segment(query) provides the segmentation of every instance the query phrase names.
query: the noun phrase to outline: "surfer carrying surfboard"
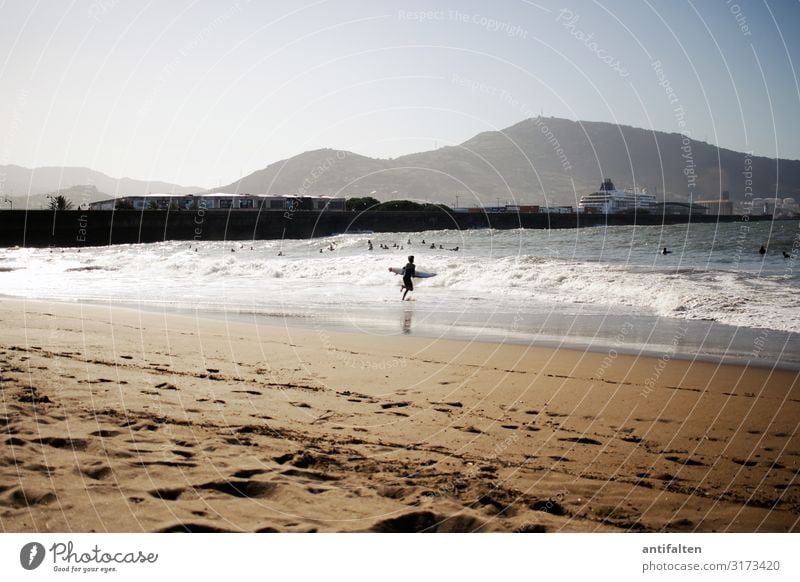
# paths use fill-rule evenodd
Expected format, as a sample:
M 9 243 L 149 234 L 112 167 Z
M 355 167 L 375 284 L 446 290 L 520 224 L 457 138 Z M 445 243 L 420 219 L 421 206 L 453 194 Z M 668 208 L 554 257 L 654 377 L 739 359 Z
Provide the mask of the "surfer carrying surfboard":
M 408 263 L 403 267 L 389 267 L 389 272 L 403 276 L 403 284 L 400 291 L 403 292 L 402 300 L 405 300 L 408 292 L 414 290 L 412 278 L 428 278 L 436 276 L 436 273 L 417 270 L 413 256 L 408 256 Z
M 405 300 L 406 296 L 409 291 L 413 291 L 413 283 L 412 279 L 415 275 L 416 268 L 414 262 L 414 256 L 408 256 L 408 263 L 404 266 L 402 274 L 403 278 L 403 285 L 400 291 L 404 290 L 402 300 Z

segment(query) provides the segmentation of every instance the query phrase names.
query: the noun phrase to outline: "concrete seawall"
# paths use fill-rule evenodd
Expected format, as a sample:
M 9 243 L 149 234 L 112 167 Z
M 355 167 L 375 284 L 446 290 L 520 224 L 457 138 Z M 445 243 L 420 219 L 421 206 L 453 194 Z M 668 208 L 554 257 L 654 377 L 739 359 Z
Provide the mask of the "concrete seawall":
M 145 243 L 169 240 L 229 240 L 298 239 L 324 236 L 355 231 L 396 232 L 456 229 L 571 228 L 604 225 L 652 225 L 692 223 L 737 222 L 746 218 L 739 216 L 616 215 L 483 213 L 450 213 L 443 211 L 405 212 L 268 211 L 236 210 L 198 210 L 174 211 L 94 211 L 0 210 L 0 246 L 46 247 L 51 246 L 91 246 L 130 243 Z M 770 220 L 769 216 L 753 216 L 748 220 Z

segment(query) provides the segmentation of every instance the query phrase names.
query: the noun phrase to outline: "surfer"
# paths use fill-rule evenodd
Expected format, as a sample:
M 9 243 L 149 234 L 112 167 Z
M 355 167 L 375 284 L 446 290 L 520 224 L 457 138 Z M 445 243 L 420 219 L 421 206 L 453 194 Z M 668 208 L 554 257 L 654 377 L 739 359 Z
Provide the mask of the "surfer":
M 403 285 L 400 290 L 404 292 L 401 300 L 405 300 L 406 296 L 409 291 L 413 291 L 413 283 L 412 278 L 415 274 L 414 256 L 408 256 L 408 262 L 403 269 Z
M 668 250 L 667 247 L 664 247 L 662 251 L 663 256 L 664 255 L 669 254 L 672 252 Z
M 789 254 L 785 251 L 783 251 L 783 258 L 791 258 L 791 255 Z
M 759 252 L 761 255 L 765 255 L 766 254 L 766 250 L 765 246 L 762 245 L 759 250 Z

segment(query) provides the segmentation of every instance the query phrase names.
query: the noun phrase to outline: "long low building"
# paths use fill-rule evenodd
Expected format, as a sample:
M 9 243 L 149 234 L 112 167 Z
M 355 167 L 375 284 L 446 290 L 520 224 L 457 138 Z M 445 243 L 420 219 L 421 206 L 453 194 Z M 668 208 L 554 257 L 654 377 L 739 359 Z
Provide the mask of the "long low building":
M 169 210 L 277 210 L 281 211 L 314 210 L 343 211 L 347 208 L 345 198 L 322 196 L 317 197 L 303 196 L 273 196 L 215 192 L 192 195 L 178 195 L 167 193 L 155 193 L 143 195 L 127 196 L 96 202 L 89 203 L 90 210 Z
M 652 212 L 656 214 L 673 215 L 705 215 L 708 211 L 708 207 L 704 205 L 697 203 L 670 201 L 663 202 L 658 202 L 653 205 Z M 731 212 L 726 213 L 731 215 Z

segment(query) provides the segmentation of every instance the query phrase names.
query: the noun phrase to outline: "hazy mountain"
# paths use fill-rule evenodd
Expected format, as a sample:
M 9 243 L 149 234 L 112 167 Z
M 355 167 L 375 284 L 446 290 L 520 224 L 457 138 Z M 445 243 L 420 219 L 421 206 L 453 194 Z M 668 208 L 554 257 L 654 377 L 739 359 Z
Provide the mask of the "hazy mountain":
M 3 196 L 12 199 L 15 208 L 38 208 L 43 205 L 47 206 L 47 195 L 63 194 L 72 200 L 75 206 L 93 201 L 107 199 L 115 196 L 143 194 L 149 192 L 174 192 L 180 194 L 196 193 L 204 189 L 197 187 L 185 187 L 164 182 L 154 181 L 150 182 L 128 178 L 117 179 L 89 168 L 73 167 L 44 167 L 32 169 L 14 165 L 0 166 L 0 180 Z M 7 208 L 0 197 L 0 208 Z
M 691 195 L 696 200 L 718 198 L 722 190 L 729 190 L 733 201 L 744 200 L 746 171 L 751 170 L 753 196 L 789 196 L 800 198 L 800 161 L 753 157 L 674 134 L 598 122 L 577 122 L 556 118 L 530 118 L 503 130 L 482 133 L 459 145 L 388 159 L 375 159 L 344 151 L 328 149 L 310 151 L 272 164 L 216 191 L 281 195 L 331 195 L 353 197 L 371 195 L 381 200 L 402 198 L 439 202 L 469 206 L 512 203 L 576 205 L 579 197 L 596 189 L 604 177 L 612 179 L 618 188 L 636 186 L 654 191 L 670 200 L 686 200 Z M 0 165 L 0 184 L 3 194 L 13 198 L 15 208 L 47 206 L 46 194 L 62 193 L 77 205 L 116 196 L 153 192 L 196 193 L 203 189 L 160 182 L 113 178 L 87 168 L 27 168 Z
M 686 140 L 680 134 L 659 132 L 599 122 L 577 122 L 556 118 L 537 118 L 525 120 L 504 130 L 482 133 L 459 145 L 385 160 L 334 150 L 315 150 L 275 163 L 218 190 L 251 193 L 357 196 L 372 195 L 379 199 L 410 198 L 454 204 L 457 195 L 461 206 L 494 205 L 498 203 L 575 204 L 580 196 L 596 190 L 603 178 L 611 178 L 618 188 L 635 186 L 657 192 L 660 198 L 685 201 L 691 195 L 696 200 L 718 198 L 722 190 L 729 190 L 733 200 L 742 201 L 745 193 L 745 170 L 752 170 L 753 196 L 790 196 L 800 197 L 800 161 L 752 157 L 695 140 Z

